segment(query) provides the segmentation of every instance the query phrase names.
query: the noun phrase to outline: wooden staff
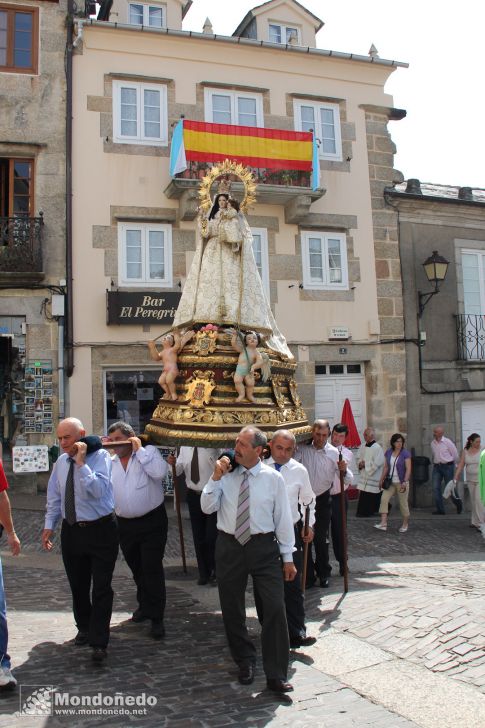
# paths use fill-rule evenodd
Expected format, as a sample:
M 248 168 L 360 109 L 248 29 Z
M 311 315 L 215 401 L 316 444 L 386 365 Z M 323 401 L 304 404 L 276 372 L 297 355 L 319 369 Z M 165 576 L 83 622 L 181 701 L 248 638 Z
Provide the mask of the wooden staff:
M 346 503 L 344 482 L 345 474 L 341 471 L 339 471 L 340 483 L 340 498 L 341 520 L 341 550 L 343 561 L 344 593 L 348 593 L 348 574 L 347 551 L 347 536 L 346 513 Z M 342 450 L 340 448 L 339 457 L 339 462 L 343 461 Z
M 305 541 L 303 549 L 303 566 L 301 580 L 301 588 L 304 595 L 306 587 L 307 568 L 307 564 L 309 543 Z M 304 532 L 305 538 L 308 534 L 309 530 L 310 506 L 310 502 L 305 509 Z
M 174 489 L 174 495 L 176 510 L 179 534 L 180 546 L 182 559 L 183 571 L 187 575 L 187 571 L 185 549 L 183 529 L 179 494 L 178 485 L 178 479 L 176 473 L 176 468 L 175 463 L 171 465 L 172 469 L 172 474 Z M 175 453 L 172 454 L 175 456 Z
M 103 441 L 102 444 L 104 449 L 113 449 L 117 447 L 124 446 L 132 446 L 132 444 L 131 440 L 126 440 L 122 441 Z

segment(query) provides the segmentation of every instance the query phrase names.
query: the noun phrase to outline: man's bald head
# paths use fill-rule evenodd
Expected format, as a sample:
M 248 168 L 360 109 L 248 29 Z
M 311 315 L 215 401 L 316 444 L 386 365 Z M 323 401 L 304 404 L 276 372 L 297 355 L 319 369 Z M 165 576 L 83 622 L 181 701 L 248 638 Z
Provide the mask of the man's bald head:
M 57 436 L 61 450 L 71 456 L 75 455 L 76 451 L 74 444 L 82 437 L 86 434 L 83 424 L 79 419 L 73 417 L 69 417 L 60 422 L 57 428 Z
M 443 426 L 439 425 L 438 425 L 433 428 L 433 432 L 434 438 L 435 440 L 439 441 L 444 435 L 445 430 Z

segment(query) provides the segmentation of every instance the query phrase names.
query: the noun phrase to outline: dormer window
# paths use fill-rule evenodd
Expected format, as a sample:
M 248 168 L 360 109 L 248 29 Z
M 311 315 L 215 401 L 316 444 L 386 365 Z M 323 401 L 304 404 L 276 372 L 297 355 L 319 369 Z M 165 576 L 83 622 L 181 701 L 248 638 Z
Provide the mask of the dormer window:
M 134 25 L 161 28 L 166 26 L 165 17 L 166 10 L 164 6 L 139 3 L 128 3 L 128 23 Z
M 290 44 L 300 45 L 300 37 L 298 28 L 279 24 L 269 23 L 269 41 L 273 43 L 284 44 Z

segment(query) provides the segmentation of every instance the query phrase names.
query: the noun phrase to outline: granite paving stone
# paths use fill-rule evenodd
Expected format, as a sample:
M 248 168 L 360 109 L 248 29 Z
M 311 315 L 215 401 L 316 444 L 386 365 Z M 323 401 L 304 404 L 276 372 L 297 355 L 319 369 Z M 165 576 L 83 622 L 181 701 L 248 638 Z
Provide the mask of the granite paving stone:
M 258 648 L 256 682 L 247 688 L 237 683 L 237 671 L 227 651 L 216 588 L 197 587 L 194 553 L 187 513 L 183 512 L 188 574 L 182 573 L 179 542 L 174 513 L 168 501 L 169 533 L 165 560 L 168 590 L 165 640 L 158 643 L 149 638 L 147 624 L 135 625 L 128 620 L 136 605 L 134 586 L 127 565 L 119 558 L 113 583 L 115 594 L 110 653 L 106 666 L 92 666 L 86 648 L 73 648 L 74 627 L 68 586 L 60 558 L 58 537 L 52 555 L 40 551 L 44 498 L 26 504 L 12 494 L 15 524 L 23 545 L 23 555 L 16 560 L 2 552 L 9 612 L 10 646 L 15 672 L 21 686 L 51 685 L 93 696 L 100 690 L 110 694 L 132 692 L 154 695 L 158 703 L 144 715 L 110 716 L 76 715 L 75 723 L 57 715 L 41 720 L 19 715 L 19 693 L 0 696 L 0 726 L 97 727 L 153 726 L 157 728 L 215 728 L 227 726 L 279 726 L 327 728 L 455 728 L 458 713 L 468 728 L 484 728 L 475 716 L 485 715 L 485 616 L 483 608 L 485 593 L 485 540 L 468 526 L 469 514 L 434 519 L 427 511 L 414 511 L 406 538 L 397 536 L 398 518 L 391 516 L 389 531 L 384 535 L 373 530 L 374 519 L 355 519 L 353 503 L 349 512 L 349 541 L 350 593 L 342 595 L 343 579 L 332 576 L 329 589 L 310 588 L 306 596 L 308 634 L 316 635 L 318 643 L 304 651 L 292 651 L 289 677 L 296 687 L 292 695 L 277 697 L 266 691 L 259 651 L 259 629 L 248 584 L 248 626 Z M 426 675 L 433 681 L 446 681 L 449 710 L 423 710 L 429 691 Z M 402 668 L 412 683 L 414 692 L 400 698 Z M 386 693 L 375 681 L 394 674 Z

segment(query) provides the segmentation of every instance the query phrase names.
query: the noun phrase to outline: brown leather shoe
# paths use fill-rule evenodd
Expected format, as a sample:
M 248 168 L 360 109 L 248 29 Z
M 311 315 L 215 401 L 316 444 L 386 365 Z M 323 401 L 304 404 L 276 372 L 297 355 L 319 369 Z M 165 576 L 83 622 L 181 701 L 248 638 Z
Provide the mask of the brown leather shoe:
M 290 647 L 294 648 L 305 647 L 310 646 L 316 643 L 316 638 L 311 636 L 306 636 L 305 635 L 292 639 L 290 637 Z
M 149 619 L 149 617 L 144 614 L 143 613 L 140 608 L 137 608 L 133 614 L 132 613 L 131 621 L 135 623 L 140 623 Z
M 75 638 L 74 639 L 74 645 L 77 646 L 83 646 L 88 644 L 89 643 L 88 632 L 86 631 L 79 630 Z
M 293 686 L 288 682 L 284 680 L 273 678 L 272 679 L 268 678 L 267 681 L 267 687 L 269 691 L 280 693 L 285 693 L 293 691 Z

